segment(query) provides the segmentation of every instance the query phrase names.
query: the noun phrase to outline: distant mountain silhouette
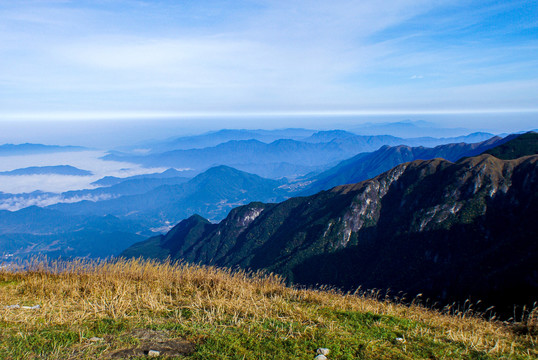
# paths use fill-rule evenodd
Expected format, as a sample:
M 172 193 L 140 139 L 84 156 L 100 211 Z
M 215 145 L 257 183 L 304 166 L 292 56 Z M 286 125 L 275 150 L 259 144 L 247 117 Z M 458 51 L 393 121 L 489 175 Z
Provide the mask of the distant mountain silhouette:
M 0 145 L 0 156 L 25 155 L 36 154 L 40 154 L 62 152 L 67 152 L 80 151 L 87 150 L 87 148 L 75 146 L 67 146 L 49 145 L 37 144 L 26 143 L 22 144 L 8 144 Z
M 327 131 L 319 131 L 304 139 L 301 141 L 314 143 L 329 142 L 336 139 L 343 139 L 356 136 L 358 135 L 348 131 L 340 130 L 331 130 Z
M 53 258 L 60 256 L 64 258 L 77 257 L 106 257 L 119 254 L 120 251 L 150 235 L 151 231 L 144 231 L 144 225 L 110 216 L 99 217 L 91 216 L 74 216 L 58 211 L 31 206 L 15 212 L 5 211 L 0 211 L 0 254 L 5 253 L 16 254 L 18 258 L 31 257 L 38 255 L 46 255 Z
M 376 176 L 400 164 L 411 161 L 418 160 L 427 160 L 437 158 L 442 158 L 451 161 L 456 161 L 463 157 L 474 156 L 503 143 L 509 140 L 509 138 L 494 137 L 490 139 L 479 143 L 459 143 L 440 145 L 433 148 L 417 147 L 411 147 L 403 145 L 391 147 L 392 146 L 384 146 L 372 153 L 362 153 L 343 161 L 334 167 L 306 180 L 311 183 L 307 185 L 305 190 L 300 193 L 302 195 L 309 195 L 323 190 L 327 190 L 335 186 L 359 182 Z
M 115 255 L 133 243 L 170 228 L 169 224 L 173 223 L 199 212 L 208 218 L 220 220 L 234 207 L 256 200 L 271 201 L 280 201 L 286 199 L 287 191 L 280 189 L 281 181 L 266 179 L 225 166 L 212 168 L 190 180 L 181 177 L 135 178 L 107 187 L 90 190 L 69 191 L 59 195 L 55 194 L 38 192 L 31 194 L 0 194 L 2 201 L 23 202 L 36 198 L 59 197 L 66 203 L 59 203 L 44 208 L 32 206 L 16 211 L 0 211 L 0 253 L 17 250 L 17 256 L 31 256 L 38 253 L 50 256 L 106 256 Z M 114 236 L 118 237 L 116 242 L 110 245 L 108 253 L 105 246 L 106 241 L 114 241 Z
M 40 166 L 30 167 L 17 169 L 9 171 L 0 172 L 0 175 L 8 176 L 29 175 L 58 175 L 81 176 L 91 176 L 93 173 L 90 171 L 79 169 L 75 167 L 67 165 L 60 165 L 58 166 Z
M 287 139 L 300 140 L 310 136 L 316 131 L 307 129 L 293 128 L 288 129 L 266 130 L 259 129 L 257 130 L 235 129 L 225 129 L 213 131 L 198 135 L 186 136 L 174 138 L 165 141 L 149 143 L 141 146 L 147 148 L 154 153 L 165 152 L 175 150 L 180 150 L 199 149 L 209 147 L 213 147 L 226 142 L 234 140 L 257 140 L 262 142 L 269 143 L 281 139 Z
M 191 175 L 189 171 L 180 171 L 170 168 L 161 173 L 160 173 L 141 174 L 123 178 L 111 176 L 107 176 L 100 179 L 92 183 L 92 185 L 101 186 L 110 186 L 118 184 L 122 182 L 131 180 L 152 178 L 153 179 L 159 179 L 166 178 L 181 177 L 188 178 L 187 174 Z
M 376 135 L 385 134 L 403 137 L 430 136 L 440 137 L 455 136 L 461 134 L 468 133 L 470 130 L 463 128 L 449 128 L 441 127 L 432 122 L 424 121 L 418 121 L 404 120 L 403 121 L 376 123 L 369 123 L 358 125 L 350 130 L 358 134 L 371 135 Z
M 294 178 L 302 176 L 310 172 L 333 166 L 342 161 L 360 153 L 374 151 L 385 145 L 434 146 L 454 142 L 476 142 L 486 140 L 494 135 L 484 133 L 474 134 L 463 137 L 438 139 L 432 138 L 422 138 L 404 139 L 392 136 L 361 136 L 339 131 L 330 131 L 313 134 L 308 141 L 300 141 L 288 139 L 281 139 L 268 143 L 253 139 L 249 140 L 234 140 L 223 143 L 216 146 L 198 149 L 178 150 L 146 155 L 136 155 L 117 152 L 112 152 L 105 156 L 104 160 L 124 161 L 136 163 L 151 167 L 161 166 L 165 167 L 190 168 L 199 172 L 216 165 L 227 165 L 248 172 L 271 178 L 279 178 L 283 177 Z M 275 169 L 272 173 L 269 169 Z

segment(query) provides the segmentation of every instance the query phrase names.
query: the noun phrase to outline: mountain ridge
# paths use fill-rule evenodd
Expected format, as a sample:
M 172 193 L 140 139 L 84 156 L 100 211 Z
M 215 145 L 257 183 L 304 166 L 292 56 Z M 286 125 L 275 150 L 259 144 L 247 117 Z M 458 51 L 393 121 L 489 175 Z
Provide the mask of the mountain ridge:
M 90 171 L 81 169 L 68 165 L 59 165 L 55 166 L 35 166 L 16 169 L 9 171 L 4 171 L 0 172 L 0 176 L 9 176 L 32 175 L 58 175 L 81 176 L 90 176 L 94 174 Z
M 391 146 L 385 145 L 376 151 L 369 153 L 362 153 L 341 162 L 334 167 L 305 180 L 311 182 L 298 195 L 308 195 L 343 184 L 347 184 L 359 182 L 376 176 L 402 163 L 420 159 L 425 160 L 436 158 L 443 158 L 450 161 L 456 161 L 464 157 L 474 156 L 510 140 L 509 137 L 502 138 L 498 137 L 494 137 L 485 141 L 477 143 L 456 143 L 440 145 L 433 148 L 421 147 L 412 147 L 405 145 Z
M 442 159 L 418 160 L 402 164 L 372 179 L 355 184 L 343 185 L 306 197 L 292 198 L 277 204 L 254 203 L 233 209 L 219 224 L 208 224 L 198 218 L 191 218 L 179 223 L 175 232 L 153 241 L 152 245 L 166 252 L 172 259 L 218 266 L 249 268 L 277 272 L 292 282 L 309 285 L 322 283 L 348 289 L 360 286 L 406 292 L 413 294 L 421 293 L 443 303 L 481 298 L 485 303 L 496 305 L 500 311 L 509 311 L 514 304 L 531 304 L 538 296 L 538 278 L 533 278 L 532 270 L 538 255 L 538 247 L 532 236 L 538 232 L 537 226 L 528 214 L 538 213 L 538 155 L 529 155 L 513 160 L 501 160 L 487 153 L 453 163 Z M 144 256 L 145 242 L 123 251 L 122 256 Z
M 265 143 L 255 139 L 243 140 L 231 140 L 211 147 L 182 150 L 175 150 L 144 155 L 137 155 L 118 152 L 110 152 L 102 158 L 106 160 L 134 162 L 145 166 L 161 166 L 166 167 L 189 168 L 199 172 L 215 165 L 225 165 L 235 167 L 245 171 L 261 175 L 271 178 L 290 177 L 297 177 L 318 169 L 323 166 L 328 167 L 334 165 L 338 162 L 363 152 L 375 151 L 384 145 L 403 145 L 415 146 L 420 145 L 429 146 L 449 143 L 453 141 L 482 141 L 494 136 L 490 134 L 473 134 L 463 137 L 438 139 L 434 138 L 425 138 L 405 139 L 387 135 L 374 136 L 358 135 L 336 132 L 333 137 L 330 132 L 317 132 L 324 142 L 315 141 L 311 142 L 288 139 L 279 139 L 269 143 Z M 264 168 L 264 164 L 272 164 L 284 162 L 296 166 L 296 168 L 291 167 L 287 170 L 270 174 Z

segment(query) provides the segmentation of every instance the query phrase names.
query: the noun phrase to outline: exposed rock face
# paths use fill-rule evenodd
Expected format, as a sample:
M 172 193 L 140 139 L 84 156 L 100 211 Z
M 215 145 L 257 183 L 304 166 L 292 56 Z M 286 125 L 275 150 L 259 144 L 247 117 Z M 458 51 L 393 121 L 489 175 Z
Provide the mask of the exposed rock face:
M 290 281 L 306 284 L 330 284 L 348 289 L 359 286 L 407 292 L 411 297 L 419 292 L 442 302 L 470 299 L 511 309 L 514 304 L 533 303 L 538 297 L 538 222 L 534 220 L 538 212 L 538 154 L 513 160 L 502 160 L 486 154 L 453 163 L 440 159 L 405 163 L 373 179 L 356 184 L 339 186 L 309 197 L 293 198 L 278 204 L 253 203 L 235 209 L 219 225 L 205 224 L 197 237 L 189 237 L 202 220 L 187 219 L 176 226 L 182 230 L 154 245 L 163 249 L 177 247 L 176 258 L 213 265 L 265 269 L 285 275 Z M 131 250 L 125 255 L 145 255 Z

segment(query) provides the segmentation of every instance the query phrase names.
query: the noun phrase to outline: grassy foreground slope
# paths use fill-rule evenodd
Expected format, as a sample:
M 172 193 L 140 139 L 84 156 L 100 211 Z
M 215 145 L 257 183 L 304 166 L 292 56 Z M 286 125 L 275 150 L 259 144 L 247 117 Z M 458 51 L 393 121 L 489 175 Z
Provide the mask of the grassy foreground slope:
M 504 324 L 474 317 L 468 312 L 457 315 L 448 315 L 414 304 L 406 306 L 364 295 L 348 295 L 326 290 L 307 290 L 286 287 L 278 277 L 183 264 L 175 265 L 134 260 L 111 263 L 32 264 L 23 271 L 0 270 L 0 359 L 57 359 L 146 358 L 150 349 L 159 350 L 162 358 L 178 356 L 190 359 L 313 359 L 317 347 L 328 347 L 331 351 L 328 359 L 532 359 L 538 356 L 536 335 L 517 333 Z M 38 309 L 24 308 L 39 305 Z

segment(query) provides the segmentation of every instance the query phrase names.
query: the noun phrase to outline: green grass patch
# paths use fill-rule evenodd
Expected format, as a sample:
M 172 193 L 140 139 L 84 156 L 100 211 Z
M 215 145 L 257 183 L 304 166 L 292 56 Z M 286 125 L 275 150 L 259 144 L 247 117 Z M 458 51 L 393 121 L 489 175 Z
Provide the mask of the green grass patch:
M 118 338 L 114 342 L 120 344 L 133 342 L 119 336 L 130 328 L 127 321 L 105 318 L 80 324 L 66 325 L 54 325 L 46 324 L 44 319 L 36 318 L 33 326 L 16 324 L 0 321 L 0 359 L 26 359 L 41 358 L 46 359 L 51 358 L 60 359 L 67 358 L 74 353 L 79 353 L 80 358 L 93 358 L 106 349 L 104 343 L 96 343 L 82 350 L 78 349 L 88 343 L 88 339 L 95 337 L 101 337 Z
M 118 334 L 124 331 L 129 328 L 128 323 L 124 320 L 117 320 L 110 318 L 102 318 L 104 319 L 99 319 L 92 322 L 88 324 L 87 329 L 91 334 L 92 338 L 94 336 L 111 335 Z
M 330 358 L 343 360 L 360 359 L 489 359 L 496 358 L 486 353 L 471 350 L 463 344 L 443 338 L 411 335 L 413 330 L 420 327 L 429 328 L 424 324 L 406 319 L 369 313 L 338 311 L 327 309 L 320 309 L 318 315 L 324 317 L 325 321 L 317 324 L 312 322 L 301 323 L 290 319 L 280 319 L 272 318 L 257 322 L 244 322 L 239 325 L 234 325 L 231 317 L 226 321 L 210 324 L 188 322 L 169 322 L 152 327 L 157 330 L 164 329 L 197 343 L 197 351 L 189 358 L 196 359 L 216 358 L 221 359 L 306 359 L 315 357 L 315 350 L 320 347 L 328 347 L 331 351 Z
M 65 326 L 50 326 L 37 330 L 25 331 L 23 332 L 10 330 L 0 338 L 0 358 L 5 359 L 30 359 L 35 357 L 46 358 L 52 355 L 58 357 L 75 344 L 80 343 L 81 339 L 79 333 L 72 330 Z
M 18 284 L 22 282 L 19 280 L 9 279 L 11 280 L 0 280 L 0 288 L 4 287 L 13 286 L 17 285 Z
M 0 358 L 12 359 L 51 358 L 59 359 L 79 352 L 80 358 L 105 355 L 112 349 L 136 346 L 138 342 L 128 335 L 133 328 L 143 328 L 168 331 L 171 338 L 182 337 L 196 344 L 197 350 L 189 359 L 242 359 L 247 360 L 270 359 L 305 359 L 314 358 L 316 348 L 326 347 L 331 350 L 331 359 L 349 360 L 354 359 L 493 359 L 498 357 L 470 349 L 464 344 L 437 336 L 413 335 L 418 328 L 428 329 L 427 325 L 414 321 L 386 315 L 318 308 L 314 317 L 320 320 L 300 322 L 291 318 L 268 318 L 261 321 L 251 321 L 244 319 L 237 323 L 233 316 L 211 323 L 196 322 L 191 320 L 177 321 L 162 317 L 140 323 L 105 318 L 71 326 L 45 326 L 40 323 L 40 329 L 19 331 L 15 325 L 0 322 L 3 335 L 0 335 Z M 110 345 L 97 344 L 83 347 L 92 336 L 105 337 Z M 521 355 L 512 358 L 527 358 Z

